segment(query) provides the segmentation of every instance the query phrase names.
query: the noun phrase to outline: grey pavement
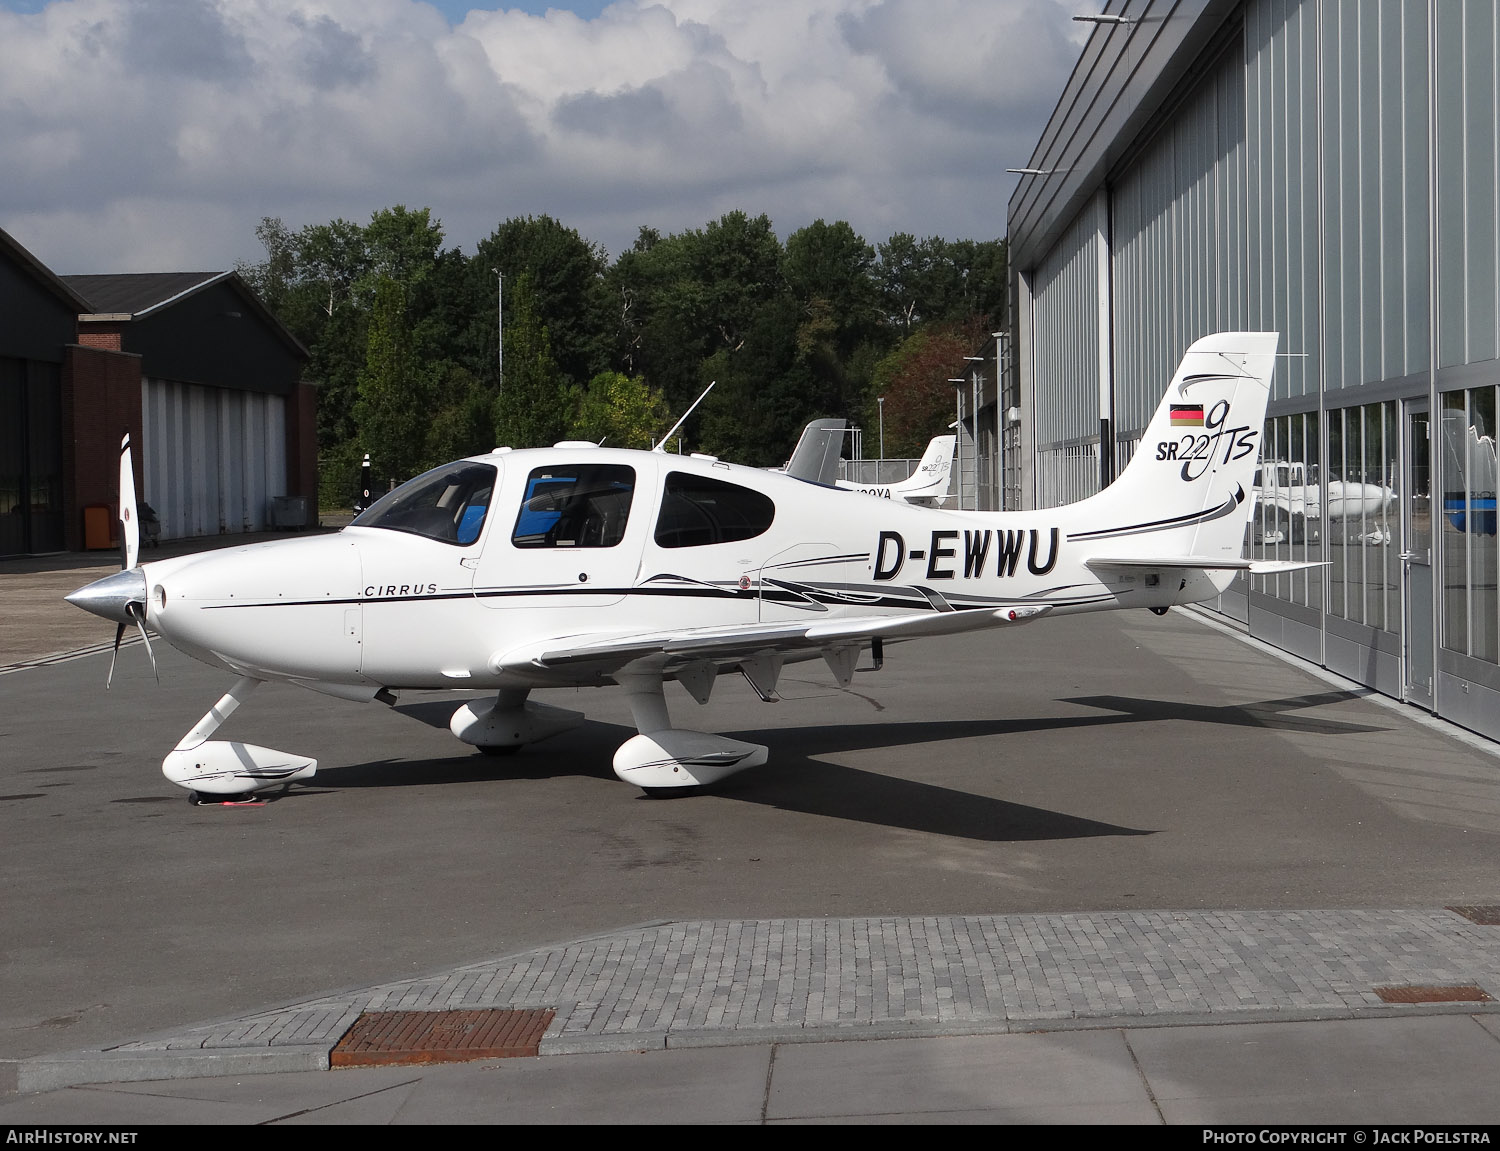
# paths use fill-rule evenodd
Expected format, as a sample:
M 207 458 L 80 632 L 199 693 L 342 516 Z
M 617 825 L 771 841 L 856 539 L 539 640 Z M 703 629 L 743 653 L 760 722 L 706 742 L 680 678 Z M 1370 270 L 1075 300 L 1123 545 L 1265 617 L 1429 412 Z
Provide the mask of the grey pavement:
M 474 962 L 406 966 L 422 975 L 328 991 L 327 963 L 305 978 L 306 997 L 205 1021 L 202 1008 L 179 1006 L 180 1023 L 148 1035 L 0 1061 L 0 1124 L 575 1122 L 1271 1123 L 1500 1124 L 1500 1015 L 1493 1000 L 1388 1004 L 1377 989 L 1470 986 L 1500 998 L 1500 926 L 1484 926 L 1441 906 L 1359 907 L 1348 896 L 1392 886 L 1391 875 L 1342 884 L 1330 906 L 1207 907 L 1216 894 L 1238 899 L 1222 875 L 1203 882 L 1199 907 L 1153 910 L 1126 907 L 1001 915 L 943 907 L 942 875 L 973 872 L 977 850 L 959 845 L 926 885 L 933 914 L 686 918 L 632 925 L 623 910 L 615 928 Z M 1315 797 L 1343 802 L 1391 852 L 1404 843 L 1402 828 L 1424 828 L 1440 850 L 1410 891 L 1452 890 L 1451 900 L 1500 902 L 1500 881 L 1483 864 L 1500 844 L 1500 760 L 1489 746 L 1338 683 L 1328 702 L 1308 694 L 1308 677 L 1329 679 L 1197 617 L 1174 614 L 1175 624 L 1119 625 L 1119 637 L 1184 671 L 1202 695 L 1167 712 L 1157 702 L 1123 694 L 1062 701 L 1131 716 L 1104 736 L 1131 766 L 1168 755 L 1170 725 L 1217 723 L 1221 755 L 1203 785 L 1273 799 L 1276 786 L 1244 790 L 1245 765 L 1305 754 Z M 556 1011 L 536 1058 L 328 1071 L 330 1049 L 363 1011 L 530 1007 Z M 18 664 L 52 652 L 53 620 L 72 617 L 54 598 L 90 574 L 61 563 L 24 572 L 0 566 L 0 594 L 25 574 L 40 591 L 30 599 L 8 598 L 7 642 L 29 636 L 0 685 L 45 672 Z M 759 850 L 736 865 L 759 906 L 799 907 L 782 870 L 754 880 Z M 596 807 L 619 786 L 587 776 L 539 780 L 568 802 Z M 809 786 L 798 782 L 766 810 L 786 827 L 833 828 L 817 805 L 800 814 L 788 801 Z M 0 961 L 42 963 L 44 944 L 0 942 Z M 267 809 L 283 835 L 310 835 L 294 805 Z M 1319 856 L 1315 823 L 1291 840 L 1305 869 Z M 380 828 L 382 789 L 371 787 L 358 830 Z M 1228 838 L 1241 801 L 1194 834 Z M 1244 853 L 1279 884 L 1288 864 L 1269 853 Z M 950 819 L 918 842 L 946 844 L 968 825 Z M 202 978 L 211 988 L 224 952 L 203 949 Z M 1027 867 L 1054 829 L 1013 849 Z M 1150 836 L 1116 837 L 1150 864 Z M 604 861 L 647 873 L 636 856 L 611 849 Z M 975 803 L 962 776 L 942 802 Z M 77 1002 L 99 1002 L 116 991 L 83 985 Z M 1038 726 L 1036 738 L 1068 739 L 1063 727 Z M 994 887 L 996 906 L 1018 898 L 1014 889 Z M 180 947 L 161 962 L 191 967 Z M 748 824 L 742 809 L 717 833 Z M 120 946 L 154 945 L 148 931 Z M 719 828 L 700 804 L 699 827 Z M 682 882 L 668 859 L 664 884 Z M 29 771 L 78 772 L 69 763 Z M 1005 728 L 1014 747 L 1031 736 Z M 563 912 L 538 900 L 538 916 Z M 1061 840 L 1076 857 L 1087 843 Z

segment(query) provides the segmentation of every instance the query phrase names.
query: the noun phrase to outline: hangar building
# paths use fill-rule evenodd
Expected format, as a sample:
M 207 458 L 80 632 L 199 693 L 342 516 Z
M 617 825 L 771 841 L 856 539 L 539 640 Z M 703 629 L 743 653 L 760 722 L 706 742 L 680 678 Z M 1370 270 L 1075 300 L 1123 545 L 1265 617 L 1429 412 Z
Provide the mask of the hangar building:
M 1128 461 L 1183 351 L 1196 337 L 1218 330 L 1278 330 L 1282 337 L 1249 542 L 1257 556 L 1330 561 L 1310 572 L 1238 582 L 1218 605 L 1260 637 L 1354 680 L 1500 739 L 1500 614 L 1497 610 L 1495 415 L 1500 356 L 1500 23 L 1496 0 L 1109 0 L 1009 201 L 1009 246 L 1016 279 L 1016 359 L 1021 415 L 1016 465 L 1019 506 L 1046 507 L 1084 497 L 1110 481 Z
M 315 390 L 299 378 L 308 354 L 235 272 L 56 276 L 2 230 L 0 235 L 0 417 L 0 557 L 88 547 L 88 510 L 108 507 L 102 521 L 109 530 L 118 512 L 118 450 L 122 431 L 131 432 L 138 494 L 158 512 L 162 539 L 237 533 L 317 523 Z

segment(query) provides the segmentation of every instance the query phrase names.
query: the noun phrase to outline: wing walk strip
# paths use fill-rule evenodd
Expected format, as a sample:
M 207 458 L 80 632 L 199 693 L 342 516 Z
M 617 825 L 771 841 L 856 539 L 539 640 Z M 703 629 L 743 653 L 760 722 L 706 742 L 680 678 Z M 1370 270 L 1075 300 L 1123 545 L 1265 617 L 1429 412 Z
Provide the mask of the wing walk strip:
M 270 1072 L 327 1067 L 330 1049 L 368 1011 L 556 1008 L 540 1047 L 542 1055 L 754 1042 L 1034 1031 L 1056 1024 L 1114 1026 L 1131 1019 L 1156 1025 L 1334 1018 L 1409 1018 L 1414 1013 L 1500 1013 L 1500 1003 L 1396 1007 L 1383 1002 L 1378 990 L 1450 982 L 1455 974 L 1493 995 L 1500 986 L 1500 935 L 1445 909 L 1238 911 L 1208 909 L 996 916 L 690 921 L 646 925 L 410 979 L 353 990 L 96 1052 L 29 1060 L 17 1067 L 20 1091 L 47 1090 L 74 1083 L 163 1078 L 163 1060 L 173 1063 L 173 1076 L 224 1074 L 225 1056 L 244 1056 L 244 1068 Z

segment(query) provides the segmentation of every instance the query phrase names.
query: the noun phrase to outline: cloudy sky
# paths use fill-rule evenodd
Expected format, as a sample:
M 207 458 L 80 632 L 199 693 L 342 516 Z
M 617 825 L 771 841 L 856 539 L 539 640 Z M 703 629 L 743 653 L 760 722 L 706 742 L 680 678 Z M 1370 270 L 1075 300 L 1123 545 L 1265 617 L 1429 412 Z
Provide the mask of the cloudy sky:
M 817 218 L 848 220 L 873 243 L 896 231 L 981 239 L 1003 236 L 1011 167 L 1024 165 L 1088 32 L 1071 14 L 1103 9 L 1100 0 L 658 0 L 484 8 L 451 0 L 0 0 L 0 225 L 58 273 L 217 269 L 262 256 L 253 232 L 262 216 L 281 216 L 292 228 L 340 217 L 363 221 L 383 205 L 429 206 L 444 225 L 448 243 L 468 250 L 509 215 L 550 213 L 617 254 L 645 224 L 667 232 L 697 227 L 733 208 L 770 215 L 782 237 Z

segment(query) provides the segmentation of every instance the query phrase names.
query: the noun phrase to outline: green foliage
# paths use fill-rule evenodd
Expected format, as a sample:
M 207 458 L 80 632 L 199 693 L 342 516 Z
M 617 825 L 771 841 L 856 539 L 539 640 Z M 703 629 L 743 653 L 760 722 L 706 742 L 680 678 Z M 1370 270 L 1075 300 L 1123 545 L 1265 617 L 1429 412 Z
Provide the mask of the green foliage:
M 428 210 L 396 206 L 375 212 L 365 225 L 341 219 L 294 229 L 271 217 L 256 229 L 267 259 L 240 272 L 311 353 L 304 377 L 319 387 L 318 429 L 328 497 L 346 503 L 364 450 L 371 451 L 381 487 L 442 461 L 504 444 L 532 446 L 567 438 L 607 439 L 611 445 L 647 446 L 716 378 L 719 386 L 680 433 L 687 443 L 748 464 L 781 464 L 810 418 L 841 415 L 873 429 L 877 396 L 885 395 L 887 453 L 914 453 L 954 417 L 950 376 L 963 374 L 963 357 L 1004 320 L 1008 271 L 1004 241 L 954 241 L 899 233 L 873 248 L 844 221 L 817 220 L 779 242 L 769 218 L 734 210 L 700 228 L 668 234 L 643 226 L 633 246 L 610 264 L 601 248 L 548 215 L 507 218 L 469 257 L 444 244 L 443 228 Z M 499 378 L 495 272 L 504 272 L 504 381 Z
M 984 325 L 974 316 L 964 323 L 930 325 L 915 332 L 875 366 L 872 385 L 875 395 L 884 396 L 885 455 L 892 458 L 920 456 L 928 441 L 956 419 L 956 392 L 949 379 L 964 376 L 965 357 L 985 336 Z M 875 418 L 870 418 L 867 425 L 874 426 Z
M 545 446 L 566 438 L 578 400 L 578 388 L 561 378 L 552 353 L 549 334 L 538 313 L 529 274 L 521 274 L 511 291 L 511 312 L 506 333 L 506 351 L 504 376 L 494 410 L 495 444 L 522 448 Z
M 910 233 L 897 233 L 879 247 L 879 282 L 887 322 L 908 335 L 924 322 L 960 322 L 970 316 L 980 316 L 982 324 L 993 328 L 1004 320 L 1008 271 L 1005 241 L 948 241 L 932 236 L 919 241 Z
M 431 407 L 427 372 L 413 354 L 411 326 L 403 284 L 382 274 L 375 279 L 364 370 L 360 372 L 354 414 L 359 440 L 383 474 L 405 479 L 427 467 L 426 439 Z
M 616 372 L 603 372 L 592 378 L 582 396 L 568 437 L 608 443 L 612 447 L 649 449 L 670 426 L 670 414 L 662 397 L 641 379 Z
M 500 224 L 490 236 L 480 241 L 470 268 L 470 282 L 482 285 L 493 305 L 497 286 L 495 272 L 504 273 L 507 294 L 522 275 L 527 275 L 536 313 L 544 319 L 557 369 L 568 382 L 580 385 L 606 366 L 608 359 L 608 333 L 602 314 L 606 308 L 603 280 L 605 261 L 604 251 L 549 216 L 511 218 Z M 506 299 L 506 344 L 510 345 L 510 329 L 515 317 L 513 304 Z M 490 358 L 496 358 L 493 339 L 487 344 Z M 491 305 L 489 326 L 493 328 L 494 309 Z M 505 356 L 508 362 L 511 352 L 507 345 Z

